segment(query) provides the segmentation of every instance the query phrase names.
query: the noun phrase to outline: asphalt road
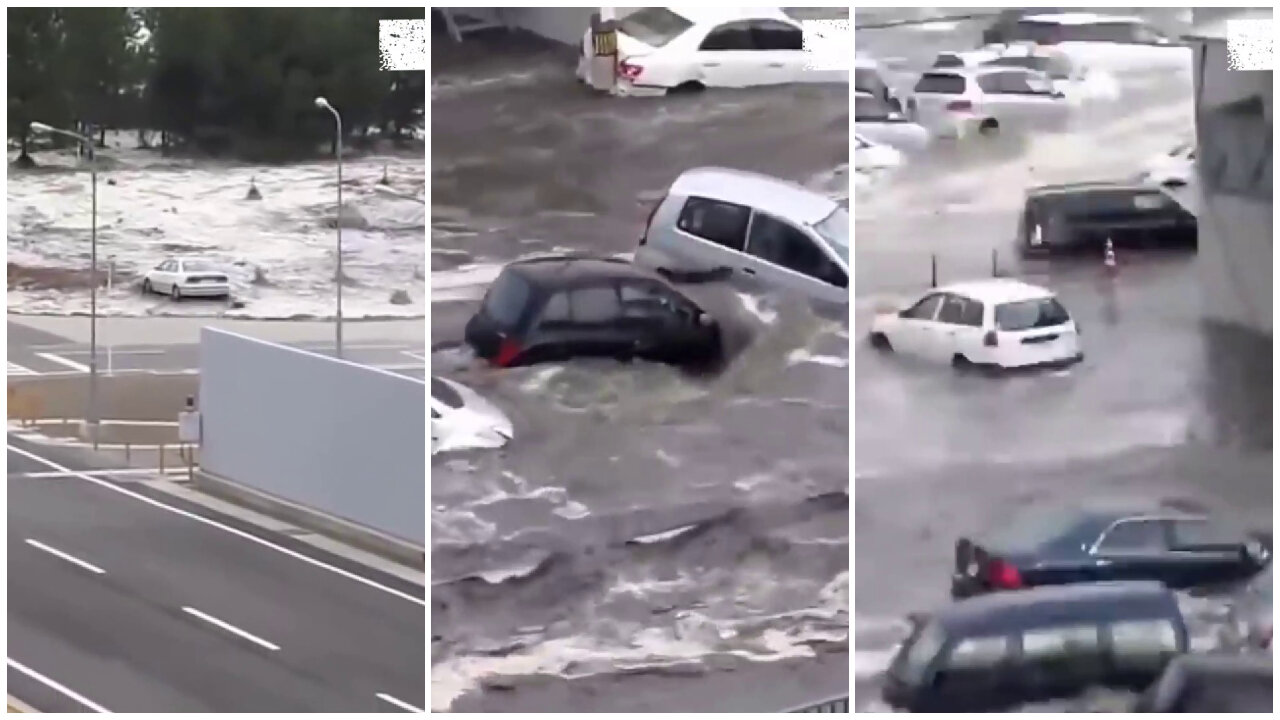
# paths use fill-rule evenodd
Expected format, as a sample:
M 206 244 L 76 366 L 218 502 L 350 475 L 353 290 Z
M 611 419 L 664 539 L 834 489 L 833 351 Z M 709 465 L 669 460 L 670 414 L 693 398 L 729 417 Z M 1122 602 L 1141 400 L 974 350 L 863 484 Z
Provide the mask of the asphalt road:
M 11 322 L 8 326 L 8 374 L 22 376 L 87 372 L 90 354 L 89 345 L 69 342 L 63 338 Z M 199 344 L 165 344 L 106 346 L 100 344 L 98 348 L 99 371 L 150 371 L 169 372 L 199 369 Z M 353 362 L 385 369 L 413 377 L 423 378 L 426 352 L 423 348 L 402 341 L 344 343 L 344 357 Z M 327 343 L 298 343 L 290 345 L 307 351 L 331 356 L 335 355 L 334 344 Z
M 290 538 L 184 502 L 141 484 L 57 472 L 86 466 L 74 452 L 33 446 L 9 435 L 8 692 L 44 712 L 106 710 L 117 712 L 403 712 L 426 707 L 424 588 L 325 553 Z

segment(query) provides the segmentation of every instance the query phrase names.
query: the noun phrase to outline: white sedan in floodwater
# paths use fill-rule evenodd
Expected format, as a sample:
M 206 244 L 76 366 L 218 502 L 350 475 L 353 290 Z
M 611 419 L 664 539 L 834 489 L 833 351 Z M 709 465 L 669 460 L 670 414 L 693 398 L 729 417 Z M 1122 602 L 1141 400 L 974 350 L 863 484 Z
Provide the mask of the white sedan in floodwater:
M 170 258 L 145 273 L 142 284 L 142 291 L 146 294 L 156 293 L 167 294 L 175 301 L 195 297 L 228 297 L 231 293 L 229 278 L 225 270 L 208 261 L 196 259 Z
M 431 376 L 431 454 L 460 450 L 500 448 L 508 443 L 513 436 L 512 422 L 501 410 L 470 388 L 439 376 Z
M 963 368 L 1013 369 L 1040 366 L 1062 366 L 1083 360 L 1077 324 L 1051 290 L 1010 279 L 989 279 L 933 288 L 903 310 L 876 315 L 868 338 L 875 347 Z

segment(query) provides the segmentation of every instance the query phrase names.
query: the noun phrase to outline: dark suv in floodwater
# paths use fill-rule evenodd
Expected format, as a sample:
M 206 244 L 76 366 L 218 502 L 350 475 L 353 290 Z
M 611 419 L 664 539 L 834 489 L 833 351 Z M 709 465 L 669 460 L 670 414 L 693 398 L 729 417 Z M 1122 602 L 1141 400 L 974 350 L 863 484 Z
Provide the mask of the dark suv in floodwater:
M 721 358 L 720 326 L 710 315 L 661 276 L 620 259 L 572 256 L 553 256 L 520 261 L 507 265 L 486 293 L 480 309 L 466 325 L 465 340 L 478 356 L 502 368 L 590 356 L 648 360 L 683 366 L 712 365 Z

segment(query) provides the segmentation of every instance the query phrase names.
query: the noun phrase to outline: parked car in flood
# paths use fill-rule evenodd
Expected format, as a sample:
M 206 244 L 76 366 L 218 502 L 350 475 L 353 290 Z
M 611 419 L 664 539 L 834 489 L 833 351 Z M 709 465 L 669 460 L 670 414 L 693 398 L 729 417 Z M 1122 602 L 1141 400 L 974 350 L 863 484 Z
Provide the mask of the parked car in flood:
M 974 130 L 984 134 L 1011 131 L 1028 132 L 1061 129 L 1069 123 L 1072 108 L 1064 93 L 1057 89 L 1047 74 L 1027 68 L 982 65 L 971 69 L 940 69 L 928 71 L 921 75 L 907 101 L 907 115 L 935 134 L 946 137 L 963 137 Z
M 507 444 L 513 437 L 512 423 L 508 417 L 496 406 L 468 387 L 443 377 L 433 375 L 430 379 L 431 399 L 431 451 L 433 455 L 440 452 L 469 449 L 499 448 Z
M 208 260 L 184 258 L 169 258 L 144 274 L 141 291 L 146 294 L 156 293 L 169 295 L 172 300 L 177 301 L 187 298 L 229 297 L 231 290 L 227 272 Z
M 1039 186 L 1027 192 L 1018 227 L 1018 248 L 1023 256 L 1040 256 L 1081 252 L 1092 253 L 1100 258 L 1108 240 L 1117 248 L 1143 249 L 1196 248 L 1198 244 L 1198 222 L 1196 217 L 1161 189 L 1141 183 L 1107 182 Z
M 501 368 L 585 357 L 607 357 L 625 360 L 639 359 L 689 366 L 712 364 L 721 359 L 720 324 L 662 277 L 620 259 L 573 256 L 549 256 L 508 263 L 485 294 L 479 310 L 467 323 L 464 337 L 477 356 Z
M 738 170 L 711 167 L 691 169 L 681 174 L 651 212 L 633 261 L 672 278 L 707 273 L 722 275 L 750 288 L 788 291 L 822 303 L 847 305 L 849 289 L 849 218 L 847 210 L 830 198 L 799 185 L 765 175 Z
M 1273 627 L 1273 566 L 1269 565 L 1252 578 L 1232 595 L 1224 624 L 1221 643 L 1225 649 L 1271 654 Z
M 915 152 L 925 149 L 930 143 L 930 134 L 927 129 L 902 113 L 898 108 L 896 102 L 892 104 L 869 93 L 856 91 L 854 105 L 856 131 L 874 142 L 891 146 L 904 151 Z
M 959 538 L 955 544 L 951 594 L 959 598 L 992 592 L 1042 586 L 1122 580 L 1154 580 L 1176 589 L 1216 585 L 1248 579 L 1271 563 L 1271 536 L 1267 533 L 1245 533 L 1202 515 L 1165 510 L 1123 507 L 1085 506 L 1053 508 L 1024 514 L 985 535 Z
M 1178 657 L 1171 661 L 1161 676 L 1135 703 L 1132 713 L 1273 713 L 1273 660 L 1269 653 L 1264 656 L 1236 656 L 1217 654 L 1189 654 Z
M 1169 37 L 1146 20 L 1135 16 L 1112 15 L 1084 12 L 1061 12 L 1063 13 L 1010 14 L 997 21 L 983 36 L 987 42 L 1013 43 L 1022 42 L 1054 47 L 1077 61 L 1094 68 L 1122 74 L 1146 72 L 1155 73 L 1174 71 L 1191 72 L 1192 49 Z
M 929 614 L 913 616 L 911 634 L 898 650 L 886 673 L 881 698 L 893 708 L 913 712 L 996 712 L 1024 704 L 1072 697 L 1093 686 L 1140 690 L 1155 680 L 1170 660 L 1189 649 L 1189 632 L 1174 593 L 1154 582 L 1126 582 L 1039 588 L 962 600 Z

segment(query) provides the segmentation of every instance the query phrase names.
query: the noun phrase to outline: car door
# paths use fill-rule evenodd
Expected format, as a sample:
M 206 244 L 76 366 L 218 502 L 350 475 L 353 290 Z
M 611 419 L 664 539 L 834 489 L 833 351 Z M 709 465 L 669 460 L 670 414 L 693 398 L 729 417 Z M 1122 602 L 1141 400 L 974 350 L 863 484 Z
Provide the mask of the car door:
M 848 274 L 832 260 L 821 243 L 804 231 L 788 222 L 756 209 L 752 215 L 746 248 L 751 263 L 743 268 L 743 273 L 758 275 L 767 285 L 800 293 L 808 297 L 836 303 L 848 301 Z
M 176 281 L 178 268 L 178 261 L 170 259 L 162 263 L 158 268 L 152 283 L 153 289 L 163 292 L 171 292 L 173 285 Z
M 1171 576 L 1170 586 L 1179 588 L 1224 583 L 1239 579 L 1247 574 L 1241 553 L 1240 537 L 1226 528 L 1215 525 L 1206 518 L 1172 518 L 1165 523 L 1170 550 Z
M 694 269 L 702 271 L 726 268 L 734 275 L 742 277 L 748 258 L 744 251 L 751 214 L 751 208 L 741 205 L 697 196 L 689 196 L 676 221 L 676 232 L 688 240 L 677 247 L 661 247 L 663 251 L 685 260 L 688 266 L 674 269 L 685 270 Z
M 604 280 L 599 283 L 575 288 L 569 293 L 570 313 L 572 318 L 573 336 L 569 344 L 575 355 L 602 357 L 634 357 L 636 349 L 636 337 L 628 332 L 621 322 L 621 311 L 618 288 L 613 280 Z
M 719 24 L 711 30 L 700 44 L 696 54 L 704 85 L 711 87 L 743 87 L 756 84 L 770 84 L 763 79 L 769 75 L 764 72 L 767 55 L 757 50 L 751 24 L 747 19 Z M 781 66 L 768 69 L 776 77 L 780 77 L 785 70 Z
M 806 60 L 803 42 L 803 33 L 800 27 L 777 19 L 754 19 L 749 21 L 755 49 L 756 61 L 760 68 L 761 84 L 779 84 L 800 82 L 804 80 Z
M 637 279 L 623 281 L 619 287 L 620 309 L 619 324 L 633 340 L 634 356 L 650 360 L 665 361 L 673 359 L 677 351 L 677 346 L 687 339 L 682 337 L 673 320 L 674 316 L 669 300 L 657 283 Z
M 1094 580 L 1101 581 L 1150 579 L 1165 582 L 1177 578 L 1169 561 L 1170 554 L 1163 520 L 1154 518 L 1135 518 L 1118 521 L 1102 534 L 1090 552 L 1086 569 Z
M 530 363 L 566 360 L 576 354 L 576 346 L 580 333 L 571 313 L 570 291 L 560 290 L 549 295 L 539 311 L 537 317 L 533 318 L 523 339 L 525 350 L 525 362 Z
M 918 356 L 926 356 L 930 355 L 929 342 L 934 334 L 935 319 L 941 305 L 943 297 L 943 293 L 930 293 L 909 308 L 900 312 L 888 337 L 895 351 Z
M 937 340 L 930 346 L 936 360 L 948 362 L 958 354 L 971 361 L 977 361 L 982 341 L 982 314 L 984 309 L 982 304 L 958 295 L 947 293 L 943 297 L 936 324 Z
M 978 712 L 1003 708 L 1018 702 L 1023 694 L 1013 673 L 1013 643 L 1009 635 L 994 634 L 963 638 L 944 651 L 924 695 L 928 698 L 927 705 L 919 710 L 926 711 Z

